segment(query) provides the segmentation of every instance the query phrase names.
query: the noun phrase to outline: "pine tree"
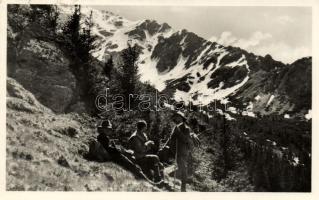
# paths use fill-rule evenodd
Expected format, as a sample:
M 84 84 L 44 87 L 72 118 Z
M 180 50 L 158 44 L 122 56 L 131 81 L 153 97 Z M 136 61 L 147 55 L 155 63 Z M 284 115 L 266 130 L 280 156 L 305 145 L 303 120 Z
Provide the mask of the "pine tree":
M 113 59 L 112 56 L 105 62 L 104 69 L 104 73 L 110 80 L 111 78 L 111 73 L 113 69 L 114 65 L 113 63 Z
M 72 56 L 78 60 L 80 60 L 82 65 L 86 65 L 90 64 L 91 58 L 90 52 L 96 47 L 95 43 L 96 37 L 92 33 L 92 28 L 94 24 L 93 21 L 93 13 L 91 10 L 90 16 L 84 20 L 84 25 L 81 30 L 81 6 L 76 4 L 73 14 L 70 18 L 66 23 L 62 29 L 63 36 L 65 39 L 65 47 L 68 49 Z
M 78 43 L 79 45 L 80 37 L 80 28 L 81 12 L 81 8 L 79 5 L 75 5 L 75 8 L 73 14 L 66 23 L 62 29 L 63 36 L 65 39 L 65 46 L 74 57 L 76 53 L 75 48 L 76 50 Z
M 52 12 L 51 13 L 49 24 L 49 28 L 50 26 L 56 35 L 58 25 L 58 21 L 60 13 L 58 8 L 56 4 L 53 8 Z
M 120 78 L 121 86 L 126 103 L 126 108 L 131 102 L 131 106 L 134 107 L 135 103 L 132 98 L 130 102 L 129 102 L 130 96 L 131 95 L 135 94 L 136 90 L 136 86 L 139 79 L 137 62 L 139 55 L 139 53 L 137 45 L 134 45 L 133 47 L 129 44 L 128 43 L 128 48 L 123 50 L 121 54 L 122 59 L 123 63 L 120 67 L 121 74 Z
M 221 126 L 218 131 L 218 138 L 217 138 L 219 146 L 219 152 L 217 152 L 217 158 L 215 162 L 214 169 L 213 177 L 219 181 L 226 178 L 228 174 L 228 172 L 235 169 L 240 159 L 241 154 L 235 138 L 235 135 L 238 130 L 237 129 L 236 124 L 232 124 L 226 120 L 226 119 L 225 115 L 222 115 L 222 122 Z
M 91 50 L 95 49 L 96 47 L 95 42 L 96 38 L 97 37 L 92 34 L 92 28 L 94 24 L 93 21 L 93 12 L 91 11 L 90 15 L 85 21 L 85 26 L 80 34 L 79 40 L 78 53 L 79 58 L 83 60 L 82 61 L 86 63 L 90 61 L 91 56 L 90 55 Z

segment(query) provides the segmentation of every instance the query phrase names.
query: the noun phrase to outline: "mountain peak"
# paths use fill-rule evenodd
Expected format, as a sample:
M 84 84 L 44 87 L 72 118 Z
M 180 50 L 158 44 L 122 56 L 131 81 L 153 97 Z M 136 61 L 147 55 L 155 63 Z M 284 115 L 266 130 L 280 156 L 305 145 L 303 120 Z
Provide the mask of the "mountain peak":
M 174 32 L 173 28 L 166 23 L 159 23 L 155 20 L 148 19 L 137 21 L 131 21 L 119 16 L 111 16 L 106 19 L 97 20 L 98 34 L 103 32 L 104 36 L 100 40 L 100 50 L 95 52 L 94 56 L 101 60 L 105 54 L 114 54 L 118 53 L 127 47 L 127 41 L 129 40 L 134 44 L 138 44 L 142 49 L 139 61 L 139 69 L 142 81 L 148 81 L 152 84 L 159 90 L 165 92 L 170 91 L 170 95 L 174 96 L 175 100 L 190 101 L 193 94 L 198 94 L 198 102 L 204 102 L 208 103 L 213 100 L 226 98 L 231 95 L 245 95 L 245 101 L 253 100 L 255 96 L 270 93 L 275 93 L 280 85 L 280 80 L 287 72 L 287 65 L 279 61 L 274 60 L 271 55 L 261 56 L 256 55 L 238 47 L 228 46 L 226 47 L 215 42 L 211 42 L 186 29 L 182 29 L 178 31 Z M 295 62 L 307 64 L 305 60 Z

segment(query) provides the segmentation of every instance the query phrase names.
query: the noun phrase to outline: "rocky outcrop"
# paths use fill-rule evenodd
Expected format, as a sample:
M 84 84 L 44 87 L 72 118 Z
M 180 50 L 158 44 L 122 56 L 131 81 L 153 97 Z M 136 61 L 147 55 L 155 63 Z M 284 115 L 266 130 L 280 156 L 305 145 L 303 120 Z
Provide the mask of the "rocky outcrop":
M 32 92 L 41 103 L 55 112 L 62 113 L 69 107 L 76 95 L 76 78 L 70 70 L 69 67 L 69 61 L 58 47 L 54 43 L 33 38 L 27 41 L 17 57 L 16 60 L 10 60 L 9 56 L 8 66 L 9 76 L 10 76 L 18 81 L 27 89 Z M 14 51 L 8 45 L 8 52 Z

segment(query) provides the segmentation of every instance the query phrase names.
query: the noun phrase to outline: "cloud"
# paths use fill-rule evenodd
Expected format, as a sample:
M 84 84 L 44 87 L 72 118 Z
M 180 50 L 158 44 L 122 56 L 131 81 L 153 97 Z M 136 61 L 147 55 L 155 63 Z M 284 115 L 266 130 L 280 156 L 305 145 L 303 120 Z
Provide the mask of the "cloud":
M 262 42 L 263 41 L 272 37 L 272 35 L 268 33 L 263 33 L 259 31 L 254 32 L 250 37 L 246 39 L 244 38 L 239 38 L 235 36 L 230 32 L 229 31 L 224 31 L 218 39 L 216 36 L 211 37 L 209 40 L 213 42 L 216 42 L 225 46 L 234 46 L 239 47 L 245 49 L 256 46 Z
M 231 45 L 237 41 L 237 38 L 233 36 L 231 32 L 223 32 L 220 37 L 219 41 L 218 42 L 225 45 Z
M 292 17 L 285 15 L 281 15 L 283 16 L 278 16 L 276 19 L 278 23 L 283 24 L 293 23 L 294 21 Z
M 264 56 L 269 53 L 275 60 L 281 61 L 285 63 L 291 63 L 300 58 L 307 56 L 311 56 L 311 48 L 304 46 L 291 46 L 283 42 L 279 42 L 275 41 L 271 34 L 267 33 L 263 33 L 259 31 L 253 33 L 247 38 L 239 38 L 235 36 L 229 31 L 225 31 L 218 37 L 214 36 L 210 38 L 210 41 L 218 43 L 225 46 L 230 46 L 239 47 L 248 51 L 254 53 L 258 55 Z
M 311 48 L 305 46 L 301 46 L 293 47 L 283 42 L 275 42 L 260 46 L 252 51 L 255 53 L 263 56 L 267 54 L 269 54 L 276 60 L 283 61 L 281 62 L 287 63 L 291 63 L 303 57 L 311 56 L 312 55 Z
M 241 48 L 245 49 L 259 45 L 262 41 L 266 40 L 272 37 L 272 35 L 268 33 L 263 33 L 259 31 L 257 31 L 252 34 L 250 38 L 246 39 L 239 39 L 235 44 L 235 46 L 241 47 Z

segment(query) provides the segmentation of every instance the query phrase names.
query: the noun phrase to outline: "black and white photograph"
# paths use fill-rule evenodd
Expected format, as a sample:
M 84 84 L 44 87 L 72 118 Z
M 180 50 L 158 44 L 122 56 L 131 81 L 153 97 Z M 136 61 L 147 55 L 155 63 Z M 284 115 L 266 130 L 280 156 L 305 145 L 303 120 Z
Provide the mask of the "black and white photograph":
M 21 191 L 130 192 L 215 192 L 286 193 L 313 193 L 313 142 L 312 119 L 314 114 L 312 61 L 313 41 L 313 8 L 307 4 L 303 6 L 276 5 L 270 6 L 173 4 L 105 4 L 67 3 L 36 3 L 26 2 L 6 3 L 6 48 L 6 68 L 5 165 L 5 191 Z

